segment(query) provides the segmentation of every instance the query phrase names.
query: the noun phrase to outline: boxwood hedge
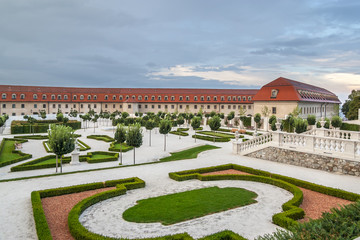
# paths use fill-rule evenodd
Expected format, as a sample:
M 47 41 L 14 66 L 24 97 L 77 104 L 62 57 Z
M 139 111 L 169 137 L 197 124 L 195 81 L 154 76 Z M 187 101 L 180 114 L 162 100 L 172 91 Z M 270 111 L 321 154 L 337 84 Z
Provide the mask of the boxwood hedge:
M 11 160 L 7 160 L 2 162 L 0 162 L 0 167 L 1 167 L 12 164 L 28 159 L 32 158 L 32 155 L 30 154 L 23 153 L 23 152 L 19 150 L 15 150 L 15 141 L 21 143 L 28 142 L 28 140 L 24 139 L 14 139 L 4 138 L 1 143 L 0 146 L 0 154 L 3 154 L 4 149 L 6 140 L 7 141 L 13 141 L 14 143 L 11 148 L 11 152 L 15 154 L 19 155 L 19 157 Z

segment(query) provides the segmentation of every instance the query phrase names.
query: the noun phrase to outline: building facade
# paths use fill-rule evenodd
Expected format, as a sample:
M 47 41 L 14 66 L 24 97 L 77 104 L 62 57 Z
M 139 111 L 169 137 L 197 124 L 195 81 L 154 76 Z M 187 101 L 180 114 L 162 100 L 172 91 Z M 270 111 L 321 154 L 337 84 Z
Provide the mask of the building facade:
M 283 78 L 279 78 L 264 86 L 260 90 L 254 89 L 176 89 L 154 88 L 81 88 L 59 87 L 19 86 L 0 85 L 1 102 L 0 107 L 0 114 L 7 114 L 11 116 L 16 116 L 38 114 L 40 110 L 45 110 L 49 114 L 56 114 L 59 109 L 66 114 L 73 109 L 83 114 L 92 109 L 96 112 L 104 112 L 125 111 L 129 113 L 142 112 L 142 113 L 159 111 L 172 113 L 177 112 L 198 112 L 201 108 L 204 113 L 214 112 L 227 114 L 233 111 L 238 114 L 241 108 L 248 115 L 261 112 L 265 105 L 271 110 L 270 115 L 274 114 L 278 117 L 283 117 L 297 107 L 303 110 L 301 116 L 313 114 L 319 117 L 333 115 L 340 102 L 336 95 L 324 89 Z

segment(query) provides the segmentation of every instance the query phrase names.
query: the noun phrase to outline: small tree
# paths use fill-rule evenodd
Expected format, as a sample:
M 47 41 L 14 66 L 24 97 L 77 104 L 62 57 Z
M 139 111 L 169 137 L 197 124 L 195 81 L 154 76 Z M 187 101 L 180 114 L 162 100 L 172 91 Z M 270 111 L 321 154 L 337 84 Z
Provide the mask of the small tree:
M 254 121 L 256 124 L 256 131 L 258 127 L 259 128 L 260 128 L 261 116 L 261 114 L 260 113 L 256 113 L 254 117 Z
M 307 129 L 308 124 L 307 120 L 305 120 L 299 117 L 298 117 L 294 119 L 295 132 L 299 134 L 305 132 Z
M 231 124 L 231 120 L 235 117 L 235 113 L 236 112 L 232 111 L 227 115 L 227 119 L 229 122 L 229 124 Z
M 160 134 L 164 134 L 164 151 L 166 151 L 166 135 L 170 132 L 172 127 L 171 122 L 171 121 L 164 119 L 162 121 L 161 119 L 159 126 L 159 130 Z
M 199 117 L 194 117 L 191 122 L 191 125 L 193 129 L 195 132 L 195 143 L 196 141 L 196 130 L 200 127 L 201 121 Z
M 140 124 L 136 124 L 129 126 L 127 134 L 126 141 L 127 145 L 131 146 L 134 148 L 134 152 L 133 158 L 134 164 L 135 166 L 135 150 L 136 148 L 141 146 L 143 141 L 142 136 L 142 132 Z
M 215 131 L 219 129 L 221 125 L 221 120 L 219 116 L 216 116 L 212 117 L 209 121 L 209 125 L 211 130 L 215 132 Z M 213 141 L 215 142 L 215 135 L 214 133 Z
M 56 116 L 57 121 L 62 122 L 63 122 L 64 117 L 62 112 L 58 112 Z
M 124 126 L 119 124 L 118 126 L 117 124 L 117 128 L 115 132 L 114 137 L 115 141 L 120 144 L 120 162 L 122 165 L 122 145 L 126 140 L 126 130 Z
M 76 118 L 78 114 L 78 111 L 73 109 L 71 109 L 69 115 L 71 117 L 72 117 Z
M 94 134 L 95 132 L 95 128 L 97 120 L 98 122 L 99 116 L 100 115 L 95 114 L 91 120 L 94 124 Z
M 298 106 L 294 108 L 291 114 L 295 117 L 295 118 L 299 116 L 301 112 L 300 108 Z
M 40 110 L 40 112 L 39 112 L 41 117 L 43 120 L 46 119 L 47 115 L 46 116 L 46 111 L 44 110 Z
M 146 120 L 145 127 L 148 131 L 149 129 L 149 146 L 151 146 L 151 133 L 153 128 L 155 128 L 156 124 L 154 120 L 151 119 L 147 121 Z
M 179 117 L 177 120 L 177 124 L 180 125 L 184 124 L 184 122 L 185 122 L 183 117 Z
M 125 112 L 122 112 L 121 115 L 122 118 L 125 119 L 129 116 L 129 113 Z
M 269 119 L 269 123 L 271 126 L 272 131 L 276 131 L 277 130 L 276 125 L 276 123 L 277 119 L 275 115 L 272 115 Z
M 31 133 L 35 134 L 34 133 L 32 126 L 37 120 L 34 118 L 30 116 L 27 115 L 26 114 L 23 118 L 27 120 L 30 126 L 30 133 Z
M 331 125 L 335 128 L 340 128 L 342 124 L 342 119 L 338 116 L 333 116 L 331 120 Z
M 56 173 L 58 170 L 58 158 L 60 155 L 60 171 L 62 174 L 62 156 L 73 151 L 75 147 L 75 139 L 73 134 L 73 130 L 71 127 L 67 127 L 63 125 L 58 125 L 52 124 L 48 133 L 49 140 L 49 144 L 56 156 Z
M 269 106 L 265 106 L 261 109 L 261 113 L 264 117 L 268 117 L 270 115 L 271 111 L 268 107 Z
M 307 118 L 308 125 L 312 126 L 316 124 L 316 116 L 314 115 L 308 115 Z

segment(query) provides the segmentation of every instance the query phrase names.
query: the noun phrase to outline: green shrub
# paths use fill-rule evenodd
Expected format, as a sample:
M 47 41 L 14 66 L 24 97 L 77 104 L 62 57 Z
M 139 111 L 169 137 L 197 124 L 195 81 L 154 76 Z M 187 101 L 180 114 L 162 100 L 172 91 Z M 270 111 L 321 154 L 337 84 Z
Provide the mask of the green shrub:
M 113 151 L 120 152 L 120 143 L 112 142 L 110 145 L 109 149 L 107 150 L 109 151 Z M 122 143 L 121 145 L 122 149 L 121 148 L 122 152 L 126 152 L 133 149 L 133 147 L 132 146 L 128 146 L 126 143 Z
M 230 140 L 230 138 L 228 138 L 214 137 L 199 135 L 192 135 L 192 138 L 201 139 L 201 140 L 214 141 L 215 139 L 215 142 L 229 142 Z
M 225 230 L 205 237 L 198 239 L 201 240 L 247 240 L 246 238 L 242 237 L 239 235 L 231 231 L 227 230 Z
M 340 128 L 340 130 L 353 131 L 360 131 L 360 125 L 355 124 L 343 123 L 342 124 Z
M 170 131 L 169 133 L 171 134 L 183 136 L 189 136 L 189 134 L 185 132 L 181 131 Z
M 103 141 L 107 142 L 111 142 L 115 141 L 115 139 L 110 137 L 107 135 L 90 135 L 88 136 L 87 137 L 87 138 L 92 139 Z
M 13 138 L 20 139 L 26 139 L 37 140 L 41 140 L 48 139 L 48 136 L 46 135 L 26 135 L 22 136 L 16 136 Z
M 72 120 L 73 121 L 69 121 L 66 123 L 59 122 L 56 120 L 37 120 L 36 123 L 32 124 L 32 128 L 34 133 L 45 133 L 47 132 L 49 128 L 49 124 L 64 124 L 65 126 L 69 126 L 73 128 L 74 130 L 82 128 L 81 127 L 81 122 Z M 31 133 L 30 128 L 30 124 L 26 121 L 12 121 L 11 126 L 11 134 L 16 134 Z
M 24 142 L 28 142 L 28 140 L 22 139 L 12 139 L 4 138 L 1 143 L 0 146 L 0 167 L 1 167 L 19 162 L 28 159 L 32 158 L 32 156 L 33 155 L 24 153 L 19 150 L 15 150 L 15 142 L 24 143 Z

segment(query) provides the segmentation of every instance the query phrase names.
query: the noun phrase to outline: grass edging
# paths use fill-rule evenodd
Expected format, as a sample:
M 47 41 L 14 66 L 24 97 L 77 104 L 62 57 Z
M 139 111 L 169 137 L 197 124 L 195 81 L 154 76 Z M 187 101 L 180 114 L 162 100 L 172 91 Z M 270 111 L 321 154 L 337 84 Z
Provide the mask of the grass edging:
M 191 179 L 197 179 L 203 181 L 220 180 L 229 179 L 238 180 L 261 181 L 280 187 L 282 185 L 288 188 L 288 184 L 295 186 L 302 187 L 314 191 L 352 201 L 360 200 L 360 195 L 342 190 L 324 186 L 293 178 L 251 168 L 234 164 L 226 164 L 217 166 L 197 169 L 178 172 L 169 173 L 169 177 L 177 181 L 183 181 Z M 295 197 L 282 205 L 284 212 L 273 215 L 273 222 L 278 225 L 287 229 L 298 224 L 295 220 L 302 218 L 304 213 L 302 209 L 297 207 L 302 203 L 297 192 L 297 196 L 293 193 Z M 249 173 L 254 175 L 220 175 L 202 176 L 201 174 L 203 173 L 226 170 L 233 169 Z
M 115 180 L 111 180 L 103 182 L 98 182 L 92 183 L 59 188 L 43 190 L 39 191 L 33 191 L 31 194 L 31 199 L 35 224 L 37 235 L 39 240 L 48 240 L 52 239 L 51 233 L 49 228 L 43 208 L 41 201 L 41 198 L 57 196 L 85 191 L 93 190 L 103 188 L 116 186 L 116 190 L 120 189 L 123 193 L 124 189 L 126 194 L 126 190 L 140 188 L 145 186 L 145 182 L 137 177 L 132 178 Z M 110 190 L 108 191 L 102 193 L 105 193 L 115 191 L 115 190 Z M 70 228 L 71 230 L 71 226 L 69 223 Z M 100 194 L 96 194 L 95 196 Z

